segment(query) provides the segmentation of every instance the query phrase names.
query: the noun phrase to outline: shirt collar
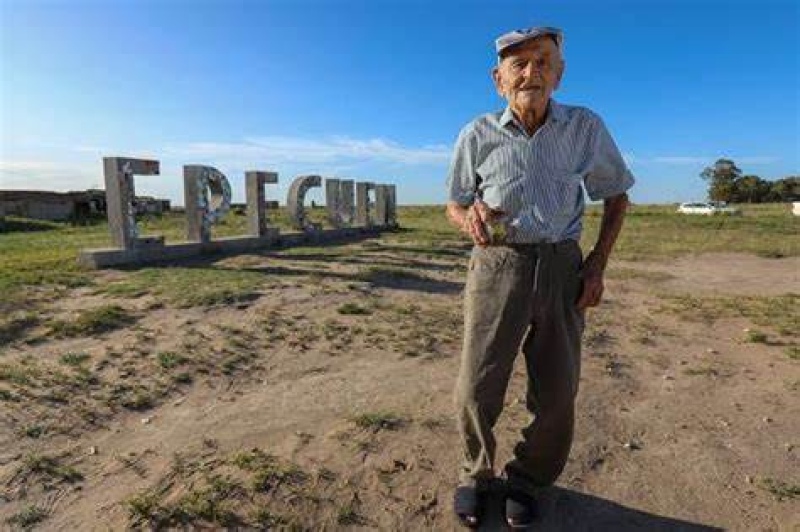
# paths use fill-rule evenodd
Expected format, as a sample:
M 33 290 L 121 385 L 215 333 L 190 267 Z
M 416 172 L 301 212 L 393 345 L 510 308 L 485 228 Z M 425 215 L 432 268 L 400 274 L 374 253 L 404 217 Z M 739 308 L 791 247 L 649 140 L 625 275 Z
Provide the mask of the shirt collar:
M 546 121 L 560 122 L 565 119 L 565 111 L 561 105 L 551 98 L 548 104 L 548 112 Z M 505 128 L 508 124 L 513 123 L 520 127 L 509 106 L 506 106 L 500 118 L 500 125 Z

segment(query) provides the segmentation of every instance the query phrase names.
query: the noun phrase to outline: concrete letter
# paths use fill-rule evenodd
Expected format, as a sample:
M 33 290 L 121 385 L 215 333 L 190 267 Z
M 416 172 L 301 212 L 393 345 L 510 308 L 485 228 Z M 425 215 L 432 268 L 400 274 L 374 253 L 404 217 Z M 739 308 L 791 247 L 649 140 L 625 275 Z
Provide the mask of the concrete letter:
M 354 205 L 354 181 L 350 180 L 342 180 L 340 183 L 340 212 L 344 225 L 348 226 L 353 225 L 355 218 Z
M 264 184 L 274 184 L 278 182 L 278 174 L 273 172 L 249 171 L 245 172 L 246 184 L 246 193 L 247 207 L 248 229 L 249 234 L 256 236 L 264 236 L 268 234 L 268 220 L 266 215 L 267 205 L 265 199 Z
M 328 220 L 334 228 L 339 228 L 343 225 L 340 213 L 341 200 L 340 195 L 340 180 L 336 179 L 325 179 L 326 202 L 326 206 L 328 213 Z
M 379 226 L 384 227 L 388 225 L 388 218 L 389 196 L 388 185 L 375 185 L 375 224 Z
M 147 160 L 117 157 L 103 157 L 108 222 L 113 243 L 118 247 L 127 250 L 133 249 L 138 245 L 148 241 L 139 239 L 133 202 L 135 196 L 133 175 L 159 175 L 159 162 L 154 160 Z M 163 244 L 163 238 L 149 241 L 156 243 Z
M 375 186 L 374 183 L 368 182 L 356 182 L 356 198 L 357 202 L 356 211 L 356 224 L 365 227 L 370 227 L 372 224 L 370 213 L 370 207 L 369 190 L 374 190 Z
M 397 227 L 396 200 L 396 185 L 387 185 L 388 193 L 388 199 L 389 203 L 387 209 L 387 224 L 393 227 Z
M 184 182 L 185 202 L 187 221 L 187 237 L 189 241 L 210 242 L 210 229 L 212 225 L 222 219 L 230 208 L 231 198 L 231 189 L 227 178 L 215 168 L 202 165 L 184 165 Z
M 311 188 L 321 186 L 321 177 L 317 175 L 298 176 L 290 186 L 287 199 L 287 207 L 292 225 L 295 229 L 301 230 L 307 232 L 315 231 L 319 229 L 316 225 L 312 223 L 307 219 L 304 207 L 304 199 L 307 191 Z

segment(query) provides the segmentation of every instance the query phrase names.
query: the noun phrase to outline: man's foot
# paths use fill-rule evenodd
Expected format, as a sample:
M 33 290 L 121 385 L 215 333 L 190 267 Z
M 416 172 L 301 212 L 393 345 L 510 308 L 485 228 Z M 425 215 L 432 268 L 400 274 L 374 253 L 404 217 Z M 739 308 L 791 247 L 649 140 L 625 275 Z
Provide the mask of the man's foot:
M 531 495 L 523 491 L 516 489 L 512 489 L 506 494 L 505 509 L 506 522 L 511 529 L 525 529 L 532 526 L 538 515 L 538 506 L 535 498 Z
M 475 528 L 479 527 L 482 508 L 481 494 L 477 488 L 472 486 L 460 486 L 456 488 L 454 495 L 454 511 L 461 525 L 470 528 Z

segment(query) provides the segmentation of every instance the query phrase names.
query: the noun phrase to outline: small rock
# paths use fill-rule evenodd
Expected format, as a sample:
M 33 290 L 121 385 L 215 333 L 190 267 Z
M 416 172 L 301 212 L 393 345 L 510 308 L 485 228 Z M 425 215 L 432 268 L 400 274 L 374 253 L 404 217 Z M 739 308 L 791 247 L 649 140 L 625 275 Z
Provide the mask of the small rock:
M 634 441 L 628 441 L 630 442 L 625 442 L 623 445 L 624 448 L 632 451 L 641 449 L 641 445 L 638 443 Z
M 663 375 L 662 379 L 667 381 L 674 380 L 674 379 L 675 378 L 670 375 Z
M 765 423 L 771 423 L 773 420 L 769 417 L 765 417 L 761 420 Z
M 707 351 L 707 353 L 712 354 L 717 354 L 718 352 L 717 350 L 712 348 L 708 348 Z
M 142 424 L 148 424 L 151 422 L 152 418 L 153 417 L 145 417 L 147 418 L 142 418 L 141 421 Z
M 748 475 L 745 476 L 745 480 L 748 484 L 752 484 L 753 483 L 753 479 L 752 476 Z
M 91 455 L 96 455 L 97 453 L 97 448 L 94 446 L 90 446 L 88 450 L 88 454 Z
M 182 397 L 178 399 L 173 403 L 174 406 L 178 406 L 182 404 L 185 400 L 185 397 Z

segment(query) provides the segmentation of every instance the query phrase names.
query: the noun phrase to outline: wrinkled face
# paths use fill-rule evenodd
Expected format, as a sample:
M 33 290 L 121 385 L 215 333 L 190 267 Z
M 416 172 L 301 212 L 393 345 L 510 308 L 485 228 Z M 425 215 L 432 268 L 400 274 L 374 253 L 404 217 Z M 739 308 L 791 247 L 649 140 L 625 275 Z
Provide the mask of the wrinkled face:
M 564 63 L 557 45 L 549 36 L 543 36 L 522 43 L 509 50 L 492 73 L 498 93 L 506 99 L 511 107 L 516 110 L 535 109 L 544 109 L 552 93 L 558 86 L 564 70 Z

